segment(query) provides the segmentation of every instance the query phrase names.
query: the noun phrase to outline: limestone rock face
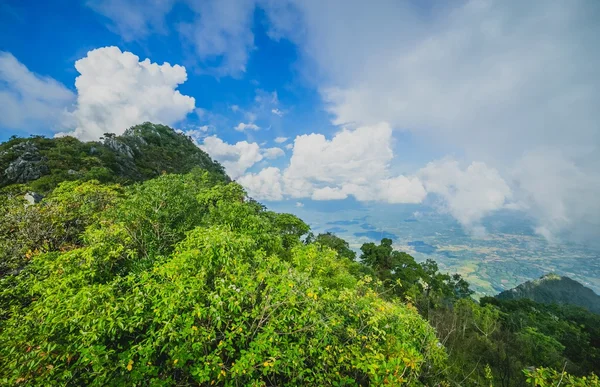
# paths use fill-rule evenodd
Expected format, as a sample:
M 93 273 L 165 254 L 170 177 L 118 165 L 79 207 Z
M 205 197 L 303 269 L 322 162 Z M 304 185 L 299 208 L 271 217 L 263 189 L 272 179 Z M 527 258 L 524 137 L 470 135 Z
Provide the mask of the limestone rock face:
M 18 157 L 8 165 L 4 172 L 4 178 L 10 182 L 20 184 L 35 180 L 51 172 L 46 164 L 46 158 L 41 155 L 38 148 L 32 143 L 28 141 L 13 146 L 9 151 L 18 155 Z
M 131 159 L 135 157 L 132 149 L 126 144 L 120 141 L 116 138 L 111 136 L 104 139 L 104 145 L 108 147 L 115 152 L 123 155 Z

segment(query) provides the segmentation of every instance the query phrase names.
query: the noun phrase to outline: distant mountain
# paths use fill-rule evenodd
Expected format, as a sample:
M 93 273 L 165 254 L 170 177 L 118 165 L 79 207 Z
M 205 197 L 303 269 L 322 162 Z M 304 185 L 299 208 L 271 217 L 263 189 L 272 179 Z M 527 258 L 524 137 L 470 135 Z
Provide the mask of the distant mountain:
M 27 184 L 40 193 L 52 190 L 59 183 L 66 180 L 98 180 L 108 182 L 128 183 L 150 179 L 164 173 L 186 173 L 197 167 L 213 172 L 219 179 L 230 180 L 222 166 L 194 144 L 190 138 L 166 126 L 148 123 L 128 128 L 121 137 L 107 133 L 100 141 L 82 142 L 72 137 L 48 138 L 37 136 L 26 138 L 14 137 L 0 145 L 0 188 L 15 184 Z
M 559 304 L 569 304 L 583 307 L 592 312 L 600 314 L 600 296 L 593 291 L 578 282 L 567 277 L 561 276 L 554 274 L 548 274 L 536 280 L 526 282 L 512 289 L 502 292 L 495 297 L 502 300 L 520 299 L 525 298 L 541 303 L 550 304 L 554 303 Z

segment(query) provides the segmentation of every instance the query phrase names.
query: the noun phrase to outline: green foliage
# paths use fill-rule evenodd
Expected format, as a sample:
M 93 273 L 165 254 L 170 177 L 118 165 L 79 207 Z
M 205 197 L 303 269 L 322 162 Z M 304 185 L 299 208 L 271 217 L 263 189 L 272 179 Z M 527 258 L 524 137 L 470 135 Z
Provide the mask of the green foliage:
M 338 256 L 344 258 L 351 260 L 356 260 L 356 253 L 350 249 L 348 242 L 344 240 L 329 232 L 328 232 L 324 234 L 319 234 L 314 241 L 314 242 L 327 247 L 337 252 Z
M 115 202 L 121 191 L 118 186 L 102 185 L 97 181 L 90 181 L 85 183 L 71 182 L 64 182 L 46 198 L 37 204 L 31 205 L 24 200 L 21 189 L 6 195 L 0 205 L 3 215 L 0 219 L 0 277 L 11 271 L 20 270 L 27 261 L 36 253 L 72 249 L 81 243 L 79 237 L 86 227 L 96 220 L 99 213 Z
M 293 215 L 272 213 L 248 199 L 238 184 L 222 184 L 208 173 L 196 171 L 187 175 L 167 175 L 124 189 L 95 182 L 65 182 L 38 205 L 24 207 L 23 202 L 5 203 L 2 208 L 12 213 L 35 211 L 56 228 L 45 229 L 52 243 L 32 253 L 24 267 L 0 280 L 3 316 L 0 325 L 0 382 L 5 385 L 24 383 L 34 385 L 211 385 L 302 385 L 431 384 L 442 378 L 446 355 L 431 327 L 420 317 L 416 309 L 381 297 L 376 290 L 384 286 L 367 276 L 360 280 L 350 272 L 354 263 L 319 244 L 304 245 L 300 238 L 308 232 L 308 226 Z M 25 236 L 26 225 L 16 224 Z
M 539 387 L 551 387 L 563 385 L 563 386 L 576 387 L 595 387 L 600 386 L 600 380 L 596 375 L 592 374 L 590 376 L 576 377 L 564 372 L 559 372 L 555 370 L 542 367 L 535 369 L 528 369 L 524 370 L 527 382 L 530 386 Z

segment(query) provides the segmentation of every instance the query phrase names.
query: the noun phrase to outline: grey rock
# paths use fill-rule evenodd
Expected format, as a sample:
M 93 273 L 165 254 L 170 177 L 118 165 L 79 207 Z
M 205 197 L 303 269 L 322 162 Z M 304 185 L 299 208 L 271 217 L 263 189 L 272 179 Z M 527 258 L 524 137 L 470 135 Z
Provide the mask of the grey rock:
M 78 172 L 72 169 L 70 169 L 66 172 L 70 175 L 74 175 L 78 173 Z
M 42 195 L 35 192 L 28 192 L 24 195 L 24 199 L 31 205 L 39 203 L 43 198 L 43 196 Z
M 35 180 L 50 172 L 48 166 L 45 164 L 46 158 L 41 155 L 38 148 L 32 142 L 26 142 L 15 145 L 9 150 L 20 155 L 8 165 L 4 172 L 5 178 L 11 183 L 24 183 Z
M 114 137 L 108 137 L 104 139 L 104 145 L 116 152 L 124 155 L 127 157 L 132 159 L 134 156 L 133 150 L 128 145 L 123 143 L 119 141 Z

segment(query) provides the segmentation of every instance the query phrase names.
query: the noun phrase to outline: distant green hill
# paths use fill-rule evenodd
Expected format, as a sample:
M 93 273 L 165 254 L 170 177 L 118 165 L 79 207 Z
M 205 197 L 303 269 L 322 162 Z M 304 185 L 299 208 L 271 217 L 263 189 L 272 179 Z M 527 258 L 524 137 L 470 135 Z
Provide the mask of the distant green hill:
M 592 312 L 600 314 L 600 296 L 595 293 L 591 290 L 578 282 L 566 277 L 560 276 L 553 274 L 548 274 L 536 280 L 526 282 L 512 289 L 502 292 L 495 297 L 502 300 L 507 300 L 527 298 L 536 302 L 548 304 L 570 304 L 583 307 Z
M 164 173 L 186 173 L 197 167 L 207 170 L 226 181 L 230 180 L 222 166 L 194 144 L 190 138 L 166 126 L 148 123 L 129 128 L 123 135 L 106 134 L 102 141 L 82 142 L 73 137 L 49 138 L 34 135 L 30 138 L 14 138 L 0 145 L 0 188 L 15 184 L 28 184 L 34 191 L 45 193 L 50 191 L 61 182 L 72 180 L 98 180 L 102 182 L 116 182 L 124 184 L 150 179 Z

